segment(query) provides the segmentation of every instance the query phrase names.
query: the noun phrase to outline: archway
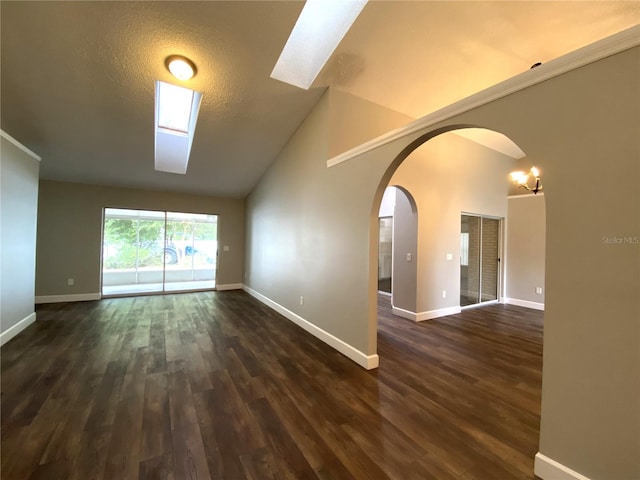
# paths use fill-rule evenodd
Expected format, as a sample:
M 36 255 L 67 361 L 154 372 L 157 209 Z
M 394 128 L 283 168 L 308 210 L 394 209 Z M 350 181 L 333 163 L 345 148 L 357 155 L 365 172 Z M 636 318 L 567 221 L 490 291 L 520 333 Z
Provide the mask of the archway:
M 503 249 L 505 242 L 502 220 L 507 218 L 507 199 L 511 185 L 508 179 L 509 172 L 531 161 L 510 139 L 500 133 L 485 129 L 469 129 L 465 126 L 440 131 L 421 137 L 399 155 L 386 172 L 379 188 L 384 188 L 386 178 L 391 173 L 389 184 L 400 187 L 406 192 L 413 192 L 418 208 L 420 229 L 403 237 L 414 235 L 413 245 L 394 253 L 394 267 L 412 267 L 414 278 L 408 277 L 403 298 L 393 302 L 395 314 L 416 321 L 427 320 L 460 312 L 461 306 L 461 229 L 460 222 L 462 213 L 486 217 L 482 223 L 494 223 L 495 238 L 490 238 L 496 251 L 493 255 L 493 266 L 489 261 L 490 251 L 476 262 L 478 269 L 481 261 L 485 284 L 493 285 L 494 293 L 489 296 L 482 295 L 482 301 L 504 301 L 506 296 L 504 279 L 505 267 Z M 535 287 L 543 288 L 543 277 Z M 394 236 L 398 235 L 398 229 L 394 229 Z M 407 299 L 407 291 L 412 295 Z M 378 207 L 374 201 L 374 210 Z
M 379 211 L 380 225 L 378 261 L 378 293 L 387 294 L 393 298 L 392 304 L 401 309 L 411 311 L 415 310 L 416 273 L 415 258 L 417 251 L 418 211 L 414 197 L 408 190 L 399 185 L 389 185 L 386 190 L 381 207 Z
M 527 470 L 527 460 L 536 454 L 540 431 L 536 421 L 540 413 L 541 377 L 532 378 L 530 372 L 542 373 L 542 350 L 541 315 L 537 312 L 523 313 L 523 309 L 499 305 L 497 300 L 483 311 L 478 309 L 466 311 L 461 315 L 450 316 L 461 311 L 461 270 L 462 266 L 461 217 L 464 212 L 504 219 L 508 216 L 509 172 L 519 167 L 518 160 L 474 143 L 451 132 L 443 132 L 416 146 L 399 164 L 393 162 L 390 184 L 411 192 L 419 214 L 415 250 L 413 256 L 416 283 L 408 287 L 415 294 L 412 308 L 398 309 L 394 294 L 392 313 L 414 321 L 435 320 L 418 325 L 390 317 L 388 308 L 377 297 L 379 320 L 377 326 L 381 367 L 380 375 L 384 377 L 392 370 L 397 373 L 399 383 L 403 381 L 420 391 L 424 388 L 434 396 L 430 405 L 440 406 L 447 403 L 450 384 L 462 401 L 451 406 L 451 428 L 455 428 L 455 418 L 464 418 L 472 411 L 483 411 L 487 425 L 503 422 L 522 425 L 521 437 L 527 439 L 514 449 L 517 468 Z M 521 333 L 521 340 L 531 346 L 527 360 L 506 368 L 496 358 L 517 358 L 517 348 L 496 325 Z M 497 396 L 513 399 L 516 404 L 503 418 L 491 407 L 496 389 L 501 389 Z M 525 402 L 515 385 L 504 380 L 509 375 L 518 380 L 521 387 L 529 393 L 527 409 L 521 407 Z M 499 432 L 495 437 L 500 442 L 513 443 L 510 432 Z M 409 263 L 404 251 L 394 252 L 394 259 Z M 496 244 L 504 240 L 501 230 L 495 237 Z M 499 292 L 500 302 L 504 301 L 505 291 L 503 285 Z M 527 424 L 523 420 L 528 415 L 536 420 Z M 420 164 L 407 168 L 415 159 Z M 484 257 L 478 253 L 479 261 L 485 261 Z M 532 161 L 523 157 L 522 162 Z

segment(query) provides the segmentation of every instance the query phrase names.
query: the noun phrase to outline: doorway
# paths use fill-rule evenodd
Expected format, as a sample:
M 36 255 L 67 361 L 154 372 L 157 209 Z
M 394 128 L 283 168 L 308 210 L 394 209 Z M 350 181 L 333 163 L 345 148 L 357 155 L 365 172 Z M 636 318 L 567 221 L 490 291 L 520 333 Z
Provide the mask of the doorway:
M 201 290 L 214 289 L 215 285 L 217 257 L 217 216 L 213 215 L 159 211 L 105 208 L 104 213 L 102 254 L 102 295 L 107 296 Z
M 486 302 L 497 301 L 499 297 L 500 275 L 500 251 L 501 219 L 497 218 L 473 214 L 461 214 L 460 253 L 460 307 L 475 305 Z
M 378 265 L 378 291 L 383 293 L 392 294 L 392 267 L 393 217 L 381 217 L 379 220 L 379 248 L 378 252 L 379 256 Z

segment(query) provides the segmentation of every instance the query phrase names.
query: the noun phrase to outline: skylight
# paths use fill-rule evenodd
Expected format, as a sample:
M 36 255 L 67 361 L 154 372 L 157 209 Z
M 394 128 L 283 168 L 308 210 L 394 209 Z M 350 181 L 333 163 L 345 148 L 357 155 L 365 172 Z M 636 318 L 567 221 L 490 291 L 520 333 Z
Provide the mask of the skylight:
M 157 80 L 156 85 L 155 146 L 155 170 L 185 175 L 188 162 L 202 96 L 201 93 L 185 88 L 162 82 Z
M 174 130 L 179 132 L 188 133 L 189 126 L 193 103 L 194 91 L 185 88 L 162 82 L 158 82 L 158 127 Z
M 307 0 L 305 5 L 271 74 L 271 78 L 305 89 L 309 88 L 344 36 L 356 19 L 366 4 L 368 0 Z

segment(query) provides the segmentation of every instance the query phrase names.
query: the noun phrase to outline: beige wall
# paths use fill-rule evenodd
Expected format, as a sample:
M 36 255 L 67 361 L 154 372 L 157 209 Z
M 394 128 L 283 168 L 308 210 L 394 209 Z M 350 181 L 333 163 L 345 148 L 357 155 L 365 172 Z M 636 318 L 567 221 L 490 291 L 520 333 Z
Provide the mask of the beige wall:
M 328 134 L 329 150 L 329 156 L 335 156 L 372 139 L 411 122 L 414 118 L 389 109 L 339 90 L 330 89 L 327 94 L 329 98 L 329 106 L 331 117 Z
M 415 199 L 418 212 L 418 251 L 415 266 L 417 270 L 417 290 L 416 313 L 438 315 L 460 305 L 460 218 L 462 212 L 473 213 L 502 218 L 506 217 L 507 209 L 508 175 L 515 163 L 511 158 L 452 133 L 445 133 L 421 145 L 406 158 L 394 173 L 389 184 L 405 188 Z M 446 298 L 442 298 L 442 291 L 446 291 Z M 451 254 L 451 260 L 447 260 L 447 254 Z
M 393 221 L 394 225 L 393 232 L 393 258 L 392 295 L 392 304 L 394 308 L 414 313 L 417 311 L 416 303 L 417 293 L 417 265 L 420 255 L 418 251 L 418 235 L 419 213 L 414 198 L 404 188 L 395 188 L 396 197 Z M 412 259 L 406 258 L 409 253 Z
M 0 149 L 0 243 L 1 247 L 0 272 L 0 317 L 1 343 L 6 342 L 22 328 L 35 319 L 34 308 L 35 264 L 36 223 L 38 192 L 39 161 L 8 140 L 2 135 Z
M 640 280 L 639 245 L 606 243 L 603 238 L 636 236 L 640 230 L 640 193 L 637 187 L 640 172 L 639 49 L 634 48 L 530 87 L 378 147 L 331 168 L 326 168 L 330 115 L 328 102 L 323 98 L 249 197 L 247 214 L 249 222 L 247 260 L 251 286 L 276 302 L 287 304 L 309 322 L 369 355 L 376 352 L 377 229 L 380 199 L 394 169 L 420 141 L 459 125 L 480 126 L 506 134 L 527 153 L 529 160 L 543 168 L 547 210 L 545 324 L 542 418 L 540 452 L 591 479 L 640 478 L 640 360 L 639 356 Z M 312 300 L 299 308 L 295 299 L 304 291 Z M 598 186 L 576 190 L 576 185 Z
M 506 296 L 510 302 L 519 303 L 526 306 L 529 301 L 536 305 L 530 305 L 541 309 L 544 304 L 545 246 L 546 223 L 544 195 L 519 195 L 508 199 L 506 270 Z M 536 287 L 542 288 L 542 294 L 536 294 Z
M 50 181 L 41 181 L 38 220 L 36 286 L 36 297 L 100 293 L 102 216 L 104 207 L 178 211 L 182 212 L 215 214 L 219 215 L 219 246 L 229 246 L 229 251 L 220 250 L 217 280 L 218 285 L 242 283 L 244 240 L 244 201 L 201 196 Z M 74 286 L 67 286 L 67 278 L 74 278 Z
M 354 163 L 327 170 L 326 163 L 329 153 L 329 128 L 332 119 L 328 94 L 325 94 L 247 199 L 247 222 L 246 283 L 250 288 L 352 347 L 362 355 L 375 354 L 376 332 L 368 333 L 367 309 L 369 288 L 377 289 L 378 222 L 379 202 L 373 211 L 371 200 L 377 187 L 377 174 L 364 165 Z M 370 233 L 377 241 L 371 250 L 368 243 Z M 373 273 L 372 284 L 368 283 L 370 267 Z M 300 305 L 299 296 L 304 296 L 304 305 Z M 372 214 L 376 221 L 370 223 Z

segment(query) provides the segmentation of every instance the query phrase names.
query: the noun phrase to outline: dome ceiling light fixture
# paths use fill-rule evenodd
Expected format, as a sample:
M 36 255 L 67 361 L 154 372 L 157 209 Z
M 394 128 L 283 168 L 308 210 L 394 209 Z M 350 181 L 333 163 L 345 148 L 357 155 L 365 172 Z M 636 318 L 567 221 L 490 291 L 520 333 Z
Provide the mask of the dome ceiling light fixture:
M 180 55 L 171 55 L 165 59 L 165 66 L 174 77 L 182 81 L 186 81 L 192 78 L 196 75 L 197 71 L 196 65 L 189 59 Z

